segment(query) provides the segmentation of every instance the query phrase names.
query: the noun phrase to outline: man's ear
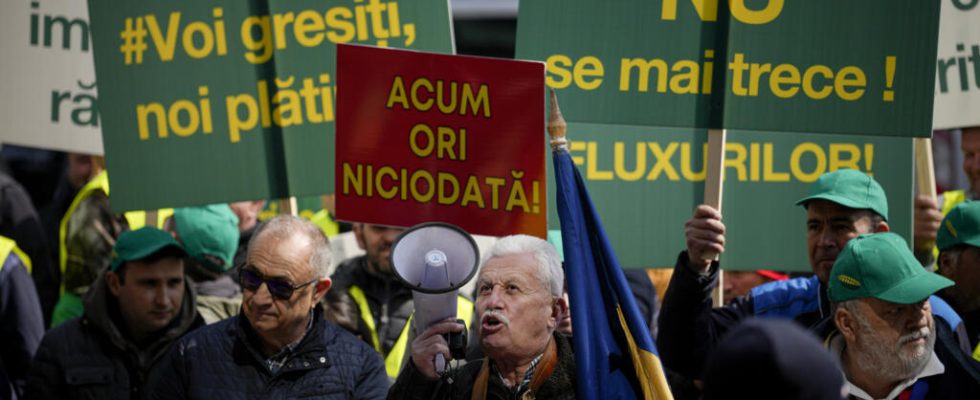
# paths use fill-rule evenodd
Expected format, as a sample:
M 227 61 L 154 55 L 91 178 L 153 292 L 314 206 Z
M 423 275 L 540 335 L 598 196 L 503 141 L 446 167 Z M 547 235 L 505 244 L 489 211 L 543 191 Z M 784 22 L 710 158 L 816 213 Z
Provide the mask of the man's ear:
M 329 290 L 332 285 L 332 280 L 329 278 L 322 278 L 314 284 L 314 294 L 313 303 L 314 305 L 320 302 L 320 301 L 326 294 Z
M 953 263 L 953 259 L 948 252 L 941 252 L 937 261 L 938 273 L 947 278 L 955 281 L 957 266 Z
M 887 222 L 883 220 L 879 222 L 874 227 L 874 233 L 878 233 L 889 232 L 890 228 Z
M 567 299 L 564 296 L 554 297 L 551 313 L 549 317 L 549 328 L 555 329 L 562 320 L 569 312 L 569 307 Z
M 366 250 L 366 245 L 363 239 L 363 235 L 364 225 L 363 223 L 353 223 L 353 233 L 359 248 L 362 250 Z
M 108 271 L 105 275 L 105 279 L 108 287 L 113 295 L 117 297 L 119 296 L 120 289 L 122 284 L 121 284 L 119 275 L 113 271 Z
M 842 307 L 838 307 L 834 310 L 833 319 L 834 323 L 845 339 L 849 343 L 853 343 L 856 339 L 857 322 L 854 315 L 850 312 Z

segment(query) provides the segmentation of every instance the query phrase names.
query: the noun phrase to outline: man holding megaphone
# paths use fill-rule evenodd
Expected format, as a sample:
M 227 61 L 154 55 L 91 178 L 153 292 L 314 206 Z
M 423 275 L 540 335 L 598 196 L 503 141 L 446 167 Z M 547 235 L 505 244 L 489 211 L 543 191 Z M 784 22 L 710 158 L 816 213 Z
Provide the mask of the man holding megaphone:
M 403 228 L 376 224 L 354 223 L 353 232 L 359 247 L 364 250 L 365 254 L 348 259 L 341 263 L 331 277 L 336 296 L 328 297 L 327 302 L 348 302 L 357 314 L 354 324 L 347 327 L 370 345 L 385 359 L 386 372 L 391 380 L 395 379 L 410 355 L 407 350 L 412 332 L 410 328 L 416 307 L 411 287 L 399 280 L 391 261 L 392 248 L 399 237 L 407 231 Z M 460 294 L 457 298 L 457 317 L 468 322 L 472 319 L 473 303 Z M 404 252 L 408 247 L 402 246 Z
M 556 328 L 568 309 L 568 303 L 562 296 L 564 278 L 559 255 L 553 246 L 541 239 L 523 234 L 501 238 L 488 253 L 478 278 L 476 305 L 480 348 L 487 358 L 438 373 L 438 358 L 451 359 L 451 353 L 444 335 L 465 330 L 463 325 L 448 319 L 429 326 L 412 343 L 412 357 L 389 392 L 388 399 L 434 399 L 508 398 L 575 399 L 575 364 L 570 339 L 556 332 Z

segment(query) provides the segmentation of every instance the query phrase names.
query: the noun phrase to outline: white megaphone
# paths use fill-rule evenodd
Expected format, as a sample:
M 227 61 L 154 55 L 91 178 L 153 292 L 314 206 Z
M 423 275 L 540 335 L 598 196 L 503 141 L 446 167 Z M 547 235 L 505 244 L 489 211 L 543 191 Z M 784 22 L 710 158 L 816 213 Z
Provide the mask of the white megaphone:
M 459 227 L 445 223 L 432 222 L 420 224 L 410 228 L 400 234 L 394 242 L 390 255 L 391 265 L 401 281 L 413 290 L 414 312 L 414 329 L 417 336 L 434 323 L 456 316 L 458 289 L 465 285 L 477 272 L 479 260 L 479 251 L 473 238 Z M 461 353 L 465 354 L 466 340 L 465 331 L 461 334 L 451 334 L 447 339 L 454 358 L 462 358 Z M 440 374 L 445 368 L 445 360 L 440 353 L 434 361 L 436 369 Z

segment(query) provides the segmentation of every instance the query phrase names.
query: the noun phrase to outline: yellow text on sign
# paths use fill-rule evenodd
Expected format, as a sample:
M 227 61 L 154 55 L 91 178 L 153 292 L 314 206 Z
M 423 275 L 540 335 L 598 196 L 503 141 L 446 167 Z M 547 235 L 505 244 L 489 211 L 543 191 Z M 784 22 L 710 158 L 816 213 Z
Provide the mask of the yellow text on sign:
M 702 144 L 698 150 L 689 142 L 615 142 L 610 145 L 591 141 L 574 141 L 569 145 L 574 163 L 585 167 L 585 179 L 593 181 L 656 181 L 661 180 L 698 182 L 705 180 L 707 144 Z M 787 152 L 785 148 L 778 151 L 773 143 L 748 143 L 726 142 L 725 178 L 745 182 L 787 182 L 794 181 L 810 183 L 826 172 L 844 168 L 857 169 L 872 173 L 874 151 L 874 144 L 834 143 L 823 145 L 810 142 L 799 143 Z

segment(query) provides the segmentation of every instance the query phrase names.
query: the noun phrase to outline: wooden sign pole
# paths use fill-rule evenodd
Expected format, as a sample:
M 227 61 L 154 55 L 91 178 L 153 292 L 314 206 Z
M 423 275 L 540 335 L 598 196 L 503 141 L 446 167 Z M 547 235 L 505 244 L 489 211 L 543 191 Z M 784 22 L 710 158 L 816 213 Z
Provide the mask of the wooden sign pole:
M 722 213 L 723 187 L 725 148 L 727 130 L 723 129 L 708 129 L 708 141 L 706 175 L 704 186 L 704 204 L 710 206 Z M 718 279 L 718 283 L 713 296 L 715 307 L 723 305 L 723 273 L 719 270 Z M 703 260 L 718 260 L 719 254 L 711 252 L 703 255 Z
M 931 142 L 932 138 L 914 138 L 914 146 L 916 179 L 916 193 L 920 195 L 928 195 L 934 202 L 937 201 L 937 194 L 935 180 L 935 173 Z M 927 247 L 933 247 L 935 243 L 931 243 Z
M 279 200 L 280 214 L 287 214 L 295 216 L 298 216 L 298 210 L 296 196 L 292 196 L 287 198 L 281 199 Z
M 915 138 L 916 183 L 917 193 L 928 195 L 935 201 L 937 196 L 935 181 L 935 173 L 931 142 L 931 138 Z

